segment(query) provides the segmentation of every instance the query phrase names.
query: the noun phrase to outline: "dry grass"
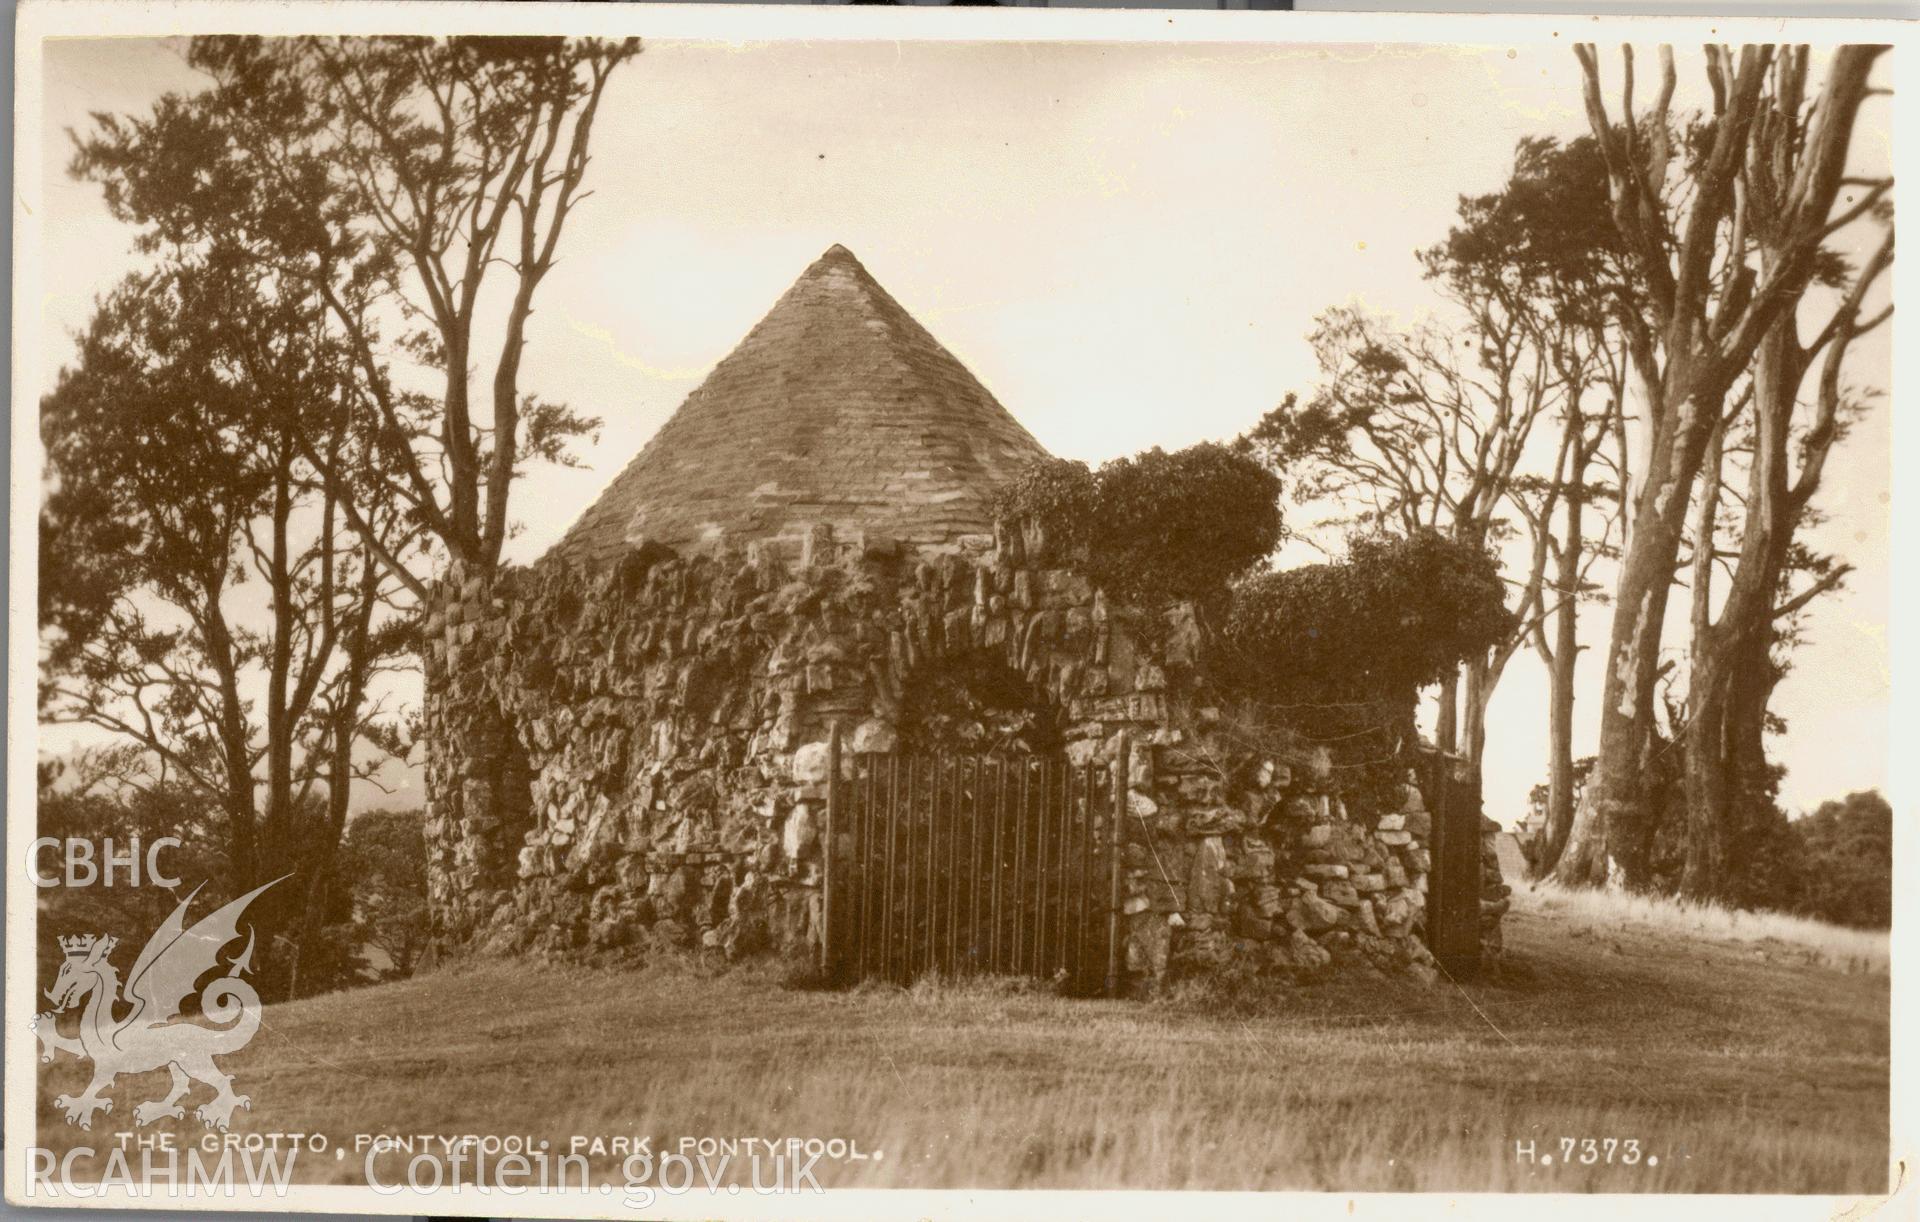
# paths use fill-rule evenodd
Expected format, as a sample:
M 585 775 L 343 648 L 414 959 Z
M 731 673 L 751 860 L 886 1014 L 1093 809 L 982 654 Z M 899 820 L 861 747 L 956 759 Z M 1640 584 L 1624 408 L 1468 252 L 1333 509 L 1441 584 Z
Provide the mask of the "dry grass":
M 1357 983 L 1288 992 L 1228 1009 L 1196 996 L 1145 1003 L 1066 1001 L 1002 981 L 814 994 L 777 989 L 764 973 L 663 964 L 635 973 L 498 964 L 269 1009 L 261 1035 L 228 1065 L 256 1102 L 242 1125 L 262 1131 L 323 1131 L 337 1143 L 365 1133 L 651 1135 L 658 1150 L 688 1136 L 845 1136 L 885 1160 L 823 1166 L 828 1186 L 1434 1190 L 1776 1191 L 1875 1194 L 1887 1184 L 1888 978 L 1880 971 L 1841 970 L 1826 937 L 1683 924 L 1690 918 L 1550 893 L 1520 893 L 1507 932 L 1517 971 L 1457 989 Z M 1635 1138 L 1659 1165 L 1561 1166 L 1559 1139 Z M 42 1137 L 75 1141 L 45 1101 L 77 1084 L 78 1069 L 64 1061 L 42 1087 Z M 1516 1156 L 1516 1141 L 1557 1155 L 1551 1168 Z M 320 1175 L 355 1179 L 352 1160 L 321 1164 Z M 121 1088 L 122 1109 L 146 1095 Z M 1772 942 L 1817 953 L 1774 953 Z
M 1803 917 L 1774 912 L 1754 912 L 1674 898 L 1562 887 L 1550 881 L 1519 884 L 1535 894 L 1533 907 L 1544 914 L 1566 920 L 1570 927 L 1600 928 L 1623 924 L 1696 941 L 1741 944 L 1757 955 L 1794 957 L 1845 972 L 1888 972 L 1890 968 L 1889 935 L 1884 931 L 1850 928 Z

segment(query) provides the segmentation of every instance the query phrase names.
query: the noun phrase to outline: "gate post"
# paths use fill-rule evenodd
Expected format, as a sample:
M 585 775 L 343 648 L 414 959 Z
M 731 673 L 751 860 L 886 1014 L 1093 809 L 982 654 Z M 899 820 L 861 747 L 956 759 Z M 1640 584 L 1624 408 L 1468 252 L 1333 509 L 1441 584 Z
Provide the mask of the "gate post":
M 1119 736 L 1115 755 L 1112 788 L 1112 811 L 1110 819 L 1109 871 L 1108 948 L 1104 993 L 1109 997 L 1118 996 L 1122 966 L 1121 936 L 1122 880 L 1122 830 L 1127 809 L 1128 783 L 1130 768 L 1130 741 L 1124 730 Z
M 822 855 L 822 890 L 820 952 L 822 973 L 831 980 L 837 977 L 834 940 L 834 893 L 837 819 L 841 800 L 841 728 L 837 719 L 831 726 L 828 743 L 828 777 L 825 822 Z
M 1463 978 L 1474 975 L 1480 966 L 1479 911 L 1482 876 L 1479 779 L 1476 771 L 1465 783 L 1455 782 L 1452 757 L 1438 750 L 1428 757 L 1428 791 L 1436 808 L 1431 812 L 1430 863 L 1427 921 L 1429 950 L 1450 975 Z

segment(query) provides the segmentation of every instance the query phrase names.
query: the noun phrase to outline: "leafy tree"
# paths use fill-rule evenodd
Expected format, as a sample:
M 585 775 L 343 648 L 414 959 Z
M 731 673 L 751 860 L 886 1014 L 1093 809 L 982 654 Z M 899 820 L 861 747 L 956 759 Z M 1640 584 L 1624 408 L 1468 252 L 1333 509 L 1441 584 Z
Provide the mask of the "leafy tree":
M 40 766 L 37 800 L 37 829 L 41 836 L 113 841 L 122 849 L 136 836 L 144 847 L 170 836 L 181 842 L 161 855 L 158 864 L 180 880 L 178 887 L 56 887 L 37 893 L 41 926 L 62 935 L 88 933 L 116 936 L 135 951 L 189 893 L 198 892 L 193 911 L 198 916 L 235 896 L 227 866 L 229 823 L 211 811 L 199 789 L 159 775 L 149 754 L 126 746 L 90 749 Z M 274 888 L 252 906 L 246 919 L 258 935 L 252 961 L 253 979 L 265 996 L 307 995 L 350 986 L 363 977 L 344 887 L 335 872 L 317 892 L 321 902 L 303 916 L 298 957 L 285 944 L 291 934 L 274 916 Z M 326 811 L 319 802 L 308 801 L 289 822 L 287 842 L 274 847 L 290 863 L 314 859 L 314 840 L 328 834 Z M 58 969 L 57 941 L 47 937 L 37 949 L 42 980 Z
M 102 728 L 148 755 L 157 787 L 185 787 L 220 814 L 224 883 L 233 895 L 292 870 L 297 879 L 263 896 L 255 912 L 267 937 L 256 962 L 290 987 L 307 934 L 324 927 L 325 882 L 352 785 L 404 746 L 398 728 L 367 694 L 374 676 L 399 663 L 411 630 L 391 607 L 396 584 L 341 517 L 350 497 L 376 541 L 402 548 L 414 530 L 394 508 L 369 495 L 371 480 L 324 479 L 301 456 L 310 449 L 328 452 L 342 465 L 367 462 L 369 453 L 337 406 L 348 393 L 351 367 L 320 324 L 317 304 L 296 282 L 264 278 L 216 251 L 134 275 L 101 303 L 73 364 L 41 405 L 49 488 L 41 517 L 42 716 Z
M 1622 363 L 1596 303 L 1618 281 L 1618 253 L 1605 240 L 1605 178 L 1593 143 L 1522 140 L 1509 181 L 1499 192 L 1460 199 L 1457 223 L 1442 242 L 1421 253 L 1422 268 L 1458 324 L 1429 321 L 1404 330 L 1352 306 L 1324 311 L 1312 339 L 1324 381 L 1304 407 L 1292 397 L 1248 434 L 1245 443 L 1295 482 L 1298 497 L 1364 507 L 1349 521 L 1406 532 L 1438 529 L 1468 546 L 1498 547 L 1516 536 L 1513 514 L 1525 520 L 1530 536 L 1511 633 L 1440 679 L 1439 742 L 1477 760 L 1484 750 L 1486 709 L 1510 659 L 1531 641 L 1555 665 L 1540 624 L 1557 615 L 1563 635 L 1571 633 L 1582 579 L 1597 549 L 1585 545 L 1584 507 L 1607 494 L 1588 474 L 1616 432 Z M 1541 468 L 1544 433 L 1559 425 L 1553 468 Z M 1564 719 L 1569 740 L 1572 648 L 1566 648 Z M 1549 585 L 1549 560 L 1556 561 L 1558 582 Z M 1564 530 L 1554 515 L 1566 503 Z
M 230 327 L 311 356 L 311 383 L 246 413 L 248 365 L 180 378 L 218 381 L 226 401 L 184 422 L 168 422 L 137 352 L 115 367 L 101 349 L 173 342 L 199 323 L 190 310 L 175 322 L 144 308 L 135 283 L 106 305 L 81 373 L 50 400 L 50 447 L 70 474 L 43 527 L 49 539 L 90 541 L 52 598 L 66 618 L 53 649 L 79 651 L 64 713 L 138 738 L 174 771 L 219 794 L 233 827 L 234 876 L 253 877 L 266 857 L 251 828 L 254 764 L 265 764 L 264 826 L 284 822 L 325 774 L 331 836 L 318 846 L 329 861 L 344 826 L 356 739 L 380 741 L 365 713 L 366 678 L 391 658 L 396 632 L 332 596 L 353 586 L 362 610 L 391 602 L 395 585 L 417 606 L 434 551 L 484 571 L 497 565 L 508 532 L 511 482 L 533 462 L 569 462 L 568 443 L 598 422 L 523 392 L 520 381 L 527 325 L 570 213 L 584 198 L 593 124 L 611 72 L 639 53 L 639 42 L 507 37 L 256 38 L 196 37 L 187 61 L 209 79 L 205 89 L 165 97 L 145 116 L 100 115 L 78 144 L 73 173 L 101 184 L 111 213 L 139 229 L 136 245 L 173 283 L 160 297 L 177 309 L 189 283 L 218 282 L 290 316 Z M 127 443 L 139 460 L 194 464 L 174 490 L 125 476 L 122 487 L 88 476 L 89 452 L 104 443 L 74 422 L 112 425 L 84 408 L 112 400 L 87 388 L 116 378 L 153 407 L 162 444 Z M 143 580 L 185 624 L 163 620 L 116 575 L 115 550 L 143 537 L 168 539 L 144 550 L 184 575 L 170 585 L 142 567 Z M 271 629 L 253 627 L 237 593 L 238 557 L 252 559 L 270 592 Z M 321 904 L 319 867 L 308 871 L 305 909 Z M 491 375 L 479 406 L 469 381 L 483 361 Z M 305 529 L 326 543 L 300 552 L 287 532 Z M 147 520 L 129 524 L 116 505 L 128 496 Z M 229 341 L 221 359 L 263 358 Z M 264 698 L 242 680 L 264 669 Z M 233 456 L 258 451 L 269 461 L 240 464 Z M 343 649 L 353 661 L 326 669 Z
M 344 872 L 350 880 L 358 927 L 364 940 L 382 952 L 388 964 L 381 974 L 388 979 L 411 975 L 426 947 L 428 934 L 426 860 L 422 811 L 375 810 L 357 815 L 348 826 L 343 852 Z
M 208 819 L 205 798 L 183 785 L 150 783 L 138 752 L 127 747 L 91 748 L 66 759 L 41 761 L 37 771 L 36 834 L 57 839 L 113 840 L 121 848 L 137 837 L 144 847 L 166 837 L 178 838 L 181 847 L 163 852 L 158 864 L 180 879 L 187 891 L 207 883 L 206 899 L 226 898 L 224 864 L 213 847 L 221 820 Z M 134 941 L 158 926 L 180 897 L 156 886 L 68 888 L 64 886 L 35 891 L 41 929 L 62 936 L 87 932 Z M 58 968 L 60 956 L 55 937 L 43 936 L 36 950 L 41 980 L 48 980 Z M 51 854 L 37 864 L 46 873 L 56 869 Z
M 1568 883 L 1603 883 L 1616 871 L 1628 886 L 1648 886 L 1657 812 L 1645 789 L 1665 618 L 1696 482 L 1732 390 L 1777 320 L 1794 311 L 1819 269 L 1827 237 L 1870 211 L 1892 186 L 1889 180 L 1867 184 L 1836 211 L 1855 123 L 1874 62 L 1885 48 L 1849 45 L 1836 50 L 1817 100 L 1807 91 L 1807 49 L 1706 47 L 1712 113 L 1686 124 L 1671 114 L 1677 76 L 1670 48 L 1662 48 L 1660 81 L 1649 109 L 1635 113 L 1632 48 L 1623 50 L 1623 118 L 1617 122 L 1607 111 L 1596 50 L 1577 46 L 1589 126 L 1605 160 L 1615 232 L 1630 261 L 1636 292 L 1610 304 L 1629 353 L 1647 436 L 1614 595 L 1614 617 L 1604 671 L 1599 752 L 1595 772 L 1555 873 Z
M 1866 316 L 1866 295 L 1893 262 L 1893 234 L 1890 226 L 1883 240 L 1842 291 L 1836 308 L 1810 341 L 1801 341 L 1797 314 L 1782 314 L 1763 338 L 1737 415 L 1710 436 L 1696 509 L 1690 609 L 1690 670 L 1685 733 L 1687 796 L 1686 864 L 1680 889 L 1697 898 L 1737 898 L 1754 887 L 1744 875 L 1755 824 L 1769 825 L 1781 819 L 1772 801 L 1774 771 L 1765 754 L 1771 695 L 1786 670 L 1799 616 L 1813 600 L 1840 586 L 1853 567 L 1834 557 L 1814 554 L 1800 541 L 1806 527 L 1818 521 L 1814 503 L 1828 458 L 1866 402 L 1843 391 L 1842 371 L 1851 343 L 1889 318 L 1892 306 Z M 1726 436 L 1737 427 L 1743 435 L 1744 496 L 1728 486 L 1738 475 Z M 1727 561 L 1727 581 L 1715 608 L 1716 575 Z M 1801 389 L 1818 361 L 1819 370 L 1810 400 Z M 1736 512 L 1722 513 L 1727 501 L 1735 501 Z
M 583 198 L 593 122 L 611 72 L 639 53 L 639 43 L 535 37 L 194 38 L 187 59 L 213 83 L 191 96 L 169 95 L 146 118 L 98 116 L 95 131 L 80 144 L 74 170 L 103 184 L 113 214 L 139 227 L 146 252 L 216 245 L 257 274 L 285 278 L 320 302 L 328 334 L 354 364 L 356 376 L 342 406 L 382 453 L 373 473 L 384 492 L 455 559 L 491 570 L 508 535 L 510 484 L 530 461 L 564 461 L 567 442 L 598 422 L 524 394 L 519 381 L 527 324 L 569 215 Z M 484 353 L 480 330 L 489 283 L 504 286 L 485 416 L 476 411 L 468 381 Z M 346 520 L 417 597 L 425 594 L 424 580 L 350 499 L 341 501 Z M 346 483 L 363 475 L 317 445 L 299 454 L 330 482 Z M 437 376 L 438 394 L 414 388 Z
M 1795 906 L 1803 913 L 1847 925 L 1887 929 L 1892 923 L 1892 806 L 1875 790 L 1851 793 L 1843 800 L 1823 802 L 1815 812 L 1791 823 L 1801 854 L 1801 882 Z
M 1557 392 L 1552 408 L 1558 432 L 1550 450 L 1540 449 L 1507 482 L 1504 504 L 1526 525 L 1528 559 L 1513 639 L 1494 648 L 1486 676 L 1496 683 L 1507 658 L 1524 637 L 1548 669 L 1549 780 L 1544 802 L 1546 833 L 1535 860 L 1550 868 L 1571 829 L 1574 807 L 1573 722 L 1581 604 L 1603 597 L 1590 576 L 1595 562 L 1613 556 L 1624 508 L 1618 489 L 1630 478 L 1625 401 L 1626 354 L 1604 303 L 1633 292 L 1622 252 L 1609 224 L 1604 160 L 1590 136 L 1565 142 L 1538 136 L 1520 141 L 1509 180 L 1496 192 L 1461 200 L 1459 222 L 1440 245 L 1422 256 L 1430 275 L 1463 284 L 1453 295 L 1471 298 L 1474 283 L 1527 319 L 1528 341 L 1544 351 Z M 1469 662 L 1467 714 L 1469 747 L 1477 757 L 1492 684 L 1476 678 Z

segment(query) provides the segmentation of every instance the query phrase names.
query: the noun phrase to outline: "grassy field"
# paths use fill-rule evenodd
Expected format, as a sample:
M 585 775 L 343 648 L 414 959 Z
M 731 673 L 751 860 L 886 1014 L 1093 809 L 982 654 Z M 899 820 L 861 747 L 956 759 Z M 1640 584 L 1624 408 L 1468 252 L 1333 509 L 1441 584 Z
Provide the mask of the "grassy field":
M 254 1043 L 225 1062 L 254 1107 L 236 1115 L 236 1131 L 323 1133 L 350 1148 L 354 1134 L 526 1134 L 564 1145 L 571 1136 L 651 1135 L 655 1152 L 696 1136 L 841 1137 L 882 1158 L 822 1164 L 815 1173 L 827 1187 L 1179 1187 L 1207 1189 L 1882 1192 L 1887 1184 L 1889 996 L 1885 939 L 1803 923 L 1740 922 L 1658 905 L 1521 890 L 1506 929 L 1513 969 L 1466 987 L 1353 984 L 1287 991 L 1256 1005 L 1188 995 L 1142 1003 L 1065 1001 L 999 981 L 825 994 L 781 990 L 754 970 L 705 972 L 689 964 L 618 973 L 503 963 L 271 1008 Z M 47 1100 L 85 1084 L 65 1058 L 45 1072 L 41 1135 L 51 1143 L 102 1142 L 63 1125 Z M 1561 1141 L 1637 1141 L 1640 1161 L 1584 1164 Z M 163 1091 L 159 1074 L 118 1085 L 109 1130 L 122 1128 L 132 1103 Z M 318 1163 L 321 1175 L 357 1182 L 358 1158 Z M 199 1126 L 165 1121 L 195 1141 Z

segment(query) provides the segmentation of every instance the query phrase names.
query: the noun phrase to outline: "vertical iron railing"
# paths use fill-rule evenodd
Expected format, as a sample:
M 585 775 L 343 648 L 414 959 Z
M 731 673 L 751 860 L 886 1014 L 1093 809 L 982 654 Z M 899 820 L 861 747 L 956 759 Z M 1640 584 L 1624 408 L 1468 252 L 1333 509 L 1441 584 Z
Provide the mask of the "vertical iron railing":
M 835 865 L 838 852 L 836 821 L 842 803 L 841 790 L 841 755 L 842 747 L 840 726 L 836 722 L 831 728 L 828 744 L 828 764 L 827 795 L 822 856 L 820 955 L 823 968 L 830 972 L 838 961 L 834 939 L 836 928 L 834 908 L 835 896 Z
M 1124 968 L 1122 937 L 1122 876 L 1125 838 L 1123 834 L 1127 805 L 1130 765 L 1130 742 L 1124 734 L 1120 736 L 1113 769 L 1112 796 L 1109 812 L 1109 873 L 1107 958 L 1103 989 L 1106 996 L 1115 996 L 1119 993 Z
M 819 949 L 825 974 L 841 983 L 870 977 L 905 984 L 924 974 L 1018 973 L 1056 981 L 1069 993 L 1116 993 L 1121 979 L 1120 860 L 1126 793 L 1126 743 L 1109 765 L 1022 754 L 990 757 L 881 754 L 844 755 L 838 731 L 830 736 Z

